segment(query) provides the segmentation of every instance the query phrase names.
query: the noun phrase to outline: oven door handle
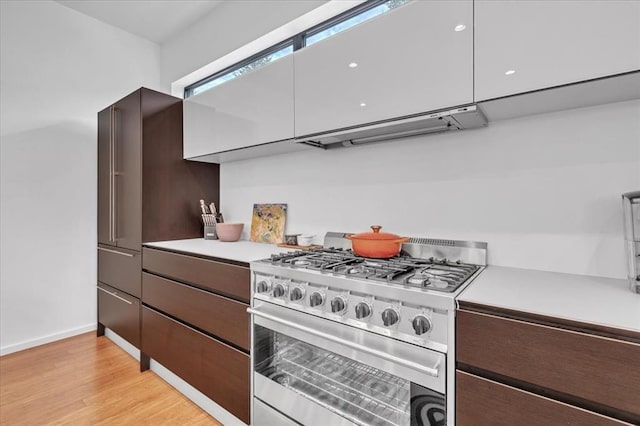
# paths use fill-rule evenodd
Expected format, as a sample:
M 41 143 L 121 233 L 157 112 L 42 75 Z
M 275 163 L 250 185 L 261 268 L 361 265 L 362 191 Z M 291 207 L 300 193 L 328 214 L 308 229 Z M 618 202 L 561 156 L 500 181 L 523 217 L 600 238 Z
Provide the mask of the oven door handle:
M 332 335 L 286 320 L 284 320 L 276 316 L 265 313 L 252 308 L 247 308 L 248 313 L 301 331 L 351 348 L 400 365 L 437 378 L 439 375 L 438 366 L 439 368 L 439 362 L 433 367 L 427 367 L 417 363 L 403 359 L 393 355 L 336 337 Z

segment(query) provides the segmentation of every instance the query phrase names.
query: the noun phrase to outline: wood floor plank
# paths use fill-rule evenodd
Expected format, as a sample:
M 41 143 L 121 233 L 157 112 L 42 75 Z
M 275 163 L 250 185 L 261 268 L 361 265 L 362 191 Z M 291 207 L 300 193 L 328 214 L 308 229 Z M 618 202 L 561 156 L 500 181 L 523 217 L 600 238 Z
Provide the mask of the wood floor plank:
M 180 425 L 221 426 L 218 422 L 151 371 L 140 373 L 138 362 L 104 336 L 96 338 L 95 333 L 91 332 L 34 348 L 0 357 L 0 425 Z

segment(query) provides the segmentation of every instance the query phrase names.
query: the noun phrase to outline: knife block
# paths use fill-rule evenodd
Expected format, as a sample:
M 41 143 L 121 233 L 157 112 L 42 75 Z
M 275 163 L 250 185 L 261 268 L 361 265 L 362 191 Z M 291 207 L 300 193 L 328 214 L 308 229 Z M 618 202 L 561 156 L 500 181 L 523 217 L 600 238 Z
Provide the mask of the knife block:
M 214 226 L 204 225 L 204 239 L 207 240 L 213 240 L 218 239 L 216 230 L 216 226 Z

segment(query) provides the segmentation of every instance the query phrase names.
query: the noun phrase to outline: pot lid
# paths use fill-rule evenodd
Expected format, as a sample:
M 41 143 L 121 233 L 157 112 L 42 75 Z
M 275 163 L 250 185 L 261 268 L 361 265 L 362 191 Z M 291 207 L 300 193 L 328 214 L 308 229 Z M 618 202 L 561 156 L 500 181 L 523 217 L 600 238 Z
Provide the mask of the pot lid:
M 401 237 L 395 234 L 387 233 L 380 232 L 382 227 L 378 225 L 371 226 L 372 232 L 367 232 L 356 234 L 349 235 L 348 238 L 352 239 L 371 240 L 382 240 L 380 241 L 389 240 L 393 240 L 406 239 L 403 237 Z

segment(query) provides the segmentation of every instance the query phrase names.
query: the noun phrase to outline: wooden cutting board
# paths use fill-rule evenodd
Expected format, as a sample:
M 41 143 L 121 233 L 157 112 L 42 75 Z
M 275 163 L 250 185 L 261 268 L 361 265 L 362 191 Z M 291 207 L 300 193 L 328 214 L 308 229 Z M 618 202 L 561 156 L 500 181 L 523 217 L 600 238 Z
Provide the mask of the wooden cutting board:
M 281 243 L 282 244 L 277 244 L 278 247 L 288 248 L 300 250 L 308 250 L 320 248 L 324 247 L 321 245 L 299 246 L 297 245 L 292 245 Z

